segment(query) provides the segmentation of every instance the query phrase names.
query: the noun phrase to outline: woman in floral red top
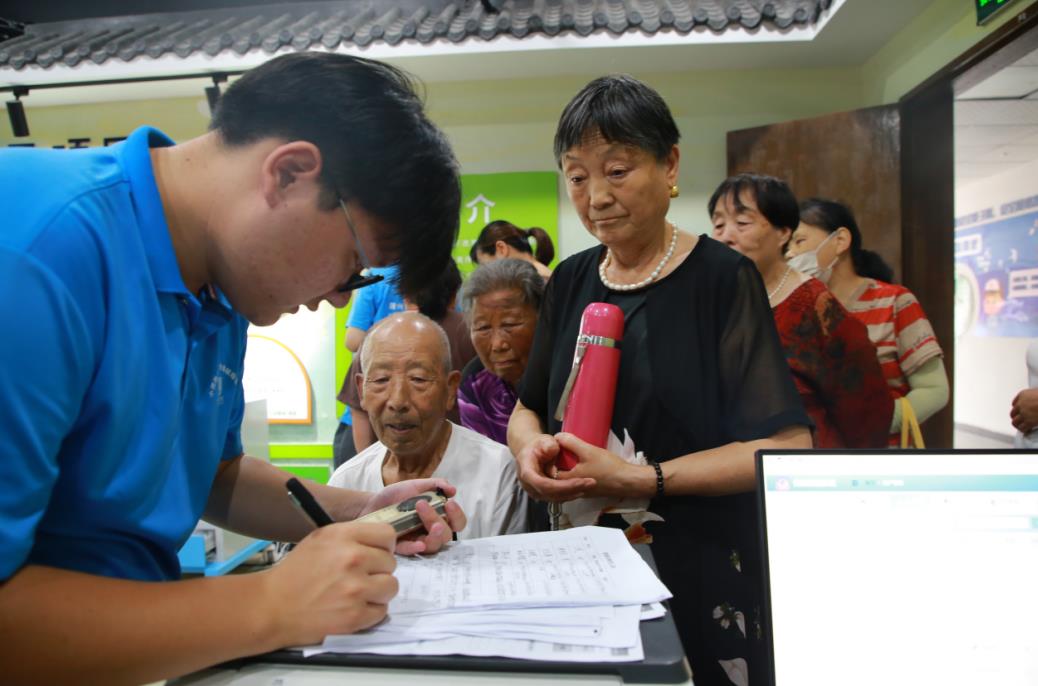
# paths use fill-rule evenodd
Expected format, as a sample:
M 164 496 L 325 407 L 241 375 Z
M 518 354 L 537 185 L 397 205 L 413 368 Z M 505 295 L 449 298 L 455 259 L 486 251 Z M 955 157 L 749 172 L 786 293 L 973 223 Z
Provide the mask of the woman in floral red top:
M 814 444 L 820 448 L 885 448 L 894 405 L 866 327 L 846 310 L 820 281 L 795 271 L 784 259 L 784 249 L 799 222 L 799 210 L 795 196 L 783 181 L 767 176 L 743 174 L 724 180 L 708 203 L 715 237 L 751 259 L 762 276 L 784 351 L 808 414 L 815 423 Z

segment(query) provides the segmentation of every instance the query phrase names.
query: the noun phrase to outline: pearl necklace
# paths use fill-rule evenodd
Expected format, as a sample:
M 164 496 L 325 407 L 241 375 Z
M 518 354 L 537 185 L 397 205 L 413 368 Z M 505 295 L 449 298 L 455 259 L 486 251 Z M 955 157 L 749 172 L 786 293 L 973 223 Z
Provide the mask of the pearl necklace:
M 677 242 L 678 232 L 677 228 L 672 225 L 672 236 L 667 250 L 661 260 L 648 277 L 634 284 L 619 284 L 612 282 L 607 278 L 606 273 L 607 268 L 611 262 L 612 256 L 611 250 L 607 248 L 607 252 L 605 258 L 599 267 L 599 274 L 602 282 L 608 289 L 619 291 L 631 291 L 639 289 L 653 282 L 659 275 L 672 256 L 675 250 Z
M 776 288 L 767 294 L 769 303 L 775 295 L 779 292 L 785 283 L 789 276 L 792 270 L 791 266 L 787 266 L 787 268 L 782 278 Z

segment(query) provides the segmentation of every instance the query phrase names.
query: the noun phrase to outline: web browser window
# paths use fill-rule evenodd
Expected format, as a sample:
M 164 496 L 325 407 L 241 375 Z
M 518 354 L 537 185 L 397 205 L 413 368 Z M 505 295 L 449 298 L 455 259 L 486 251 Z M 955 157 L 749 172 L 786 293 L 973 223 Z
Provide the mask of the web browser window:
M 765 549 L 776 684 L 780 686 L 810 686 L 814 684 L 997 684 L 1001 686 L 1038 684 L 1038 453 L 950 452 L 946 453 L 844 453 L 762 454 L 760 470 L 765 523 Z

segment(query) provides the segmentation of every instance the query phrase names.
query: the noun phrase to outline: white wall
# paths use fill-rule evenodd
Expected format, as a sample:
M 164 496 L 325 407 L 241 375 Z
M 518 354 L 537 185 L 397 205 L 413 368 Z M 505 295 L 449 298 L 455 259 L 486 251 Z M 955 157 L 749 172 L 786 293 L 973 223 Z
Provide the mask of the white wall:
M 981 337 L 970 333 L 976 331 L 975 327 L 955 341 L 955 377 L 954 420 L 957 425 L 966 425 L 1009 437 L 1015 433 L 1009 419 L 1011 403 L 1016 393 L 1027 386 L 1026 349 L 1032 339 L 1024 338 Z M 1038 159 L 1028 165 L 1016 168 L 1009 172 L 956 187 L 955 212 L 957 217 L 994 207 L 996 219 L 1012 215 L 998 215 L 998 205 L 1038 193 Z M 957 432 L 955 448 L 972 447 L 966 444 L 966 436 Z
M 670 106 L 681 132 L 681 195 L 672 205 L 670 219 L 686 230 L 699 233 L 707 230 L 706 202 L 716 185 L 726 176 L 726 132 L 734 130 L 862 107 L 862 82 L 858 68 L 839 69 L 727 70 L 694 70 L 660 73 L 633 73 L 657 89 Z M 554 78 L 432 83 L 427 86 L 430 116 L 445 129 L 466 173 L 517 171 L 556 171 L 551 147 L 558 117 L 565 104 L 590 80 L 600 73 Z M 562 258 L 594 244 L 573 212 L 560 181 L 559 253 Z

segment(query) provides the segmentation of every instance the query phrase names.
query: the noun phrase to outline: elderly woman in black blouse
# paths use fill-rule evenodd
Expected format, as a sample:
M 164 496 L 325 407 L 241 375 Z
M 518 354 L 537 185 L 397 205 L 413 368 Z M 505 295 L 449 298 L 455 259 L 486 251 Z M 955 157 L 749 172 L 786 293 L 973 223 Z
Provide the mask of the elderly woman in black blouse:
M 706 236 L 687 233 L 666 219 L 670 200 L 678 194 L 679 132 L 666 104 L 655 90 L 629 76 L 609 76 L 592 81 L 564 108 L 553 146 L 572 202 L 584 226 L 601 244 L 562 261 L 547 286 L 532 351 L 507 433 L 524 488 L 536 499 L 562 503 L 563 524 L 610 523 L 618 510 L 637 538 L 650 539 L 661 576 L 675 595 L 671 606 L 698 685 L 759 682 L 766 677 L 759 621 L 760 608 L 757 516 L 754 498 L 754 451 L 763 448 L 811 448 L 810 426 L 784 358 L 760 277 L 752 262 Z M 593 447 L 561 431 L 554 415 L 572 362 L 581 313 L 590 302 L 609 302 L 624 310 L 625 328 L 609 450 Z M 561 446 L 574 452 L 580 462 L 572 471 L 556 473 L 553 464 Z

